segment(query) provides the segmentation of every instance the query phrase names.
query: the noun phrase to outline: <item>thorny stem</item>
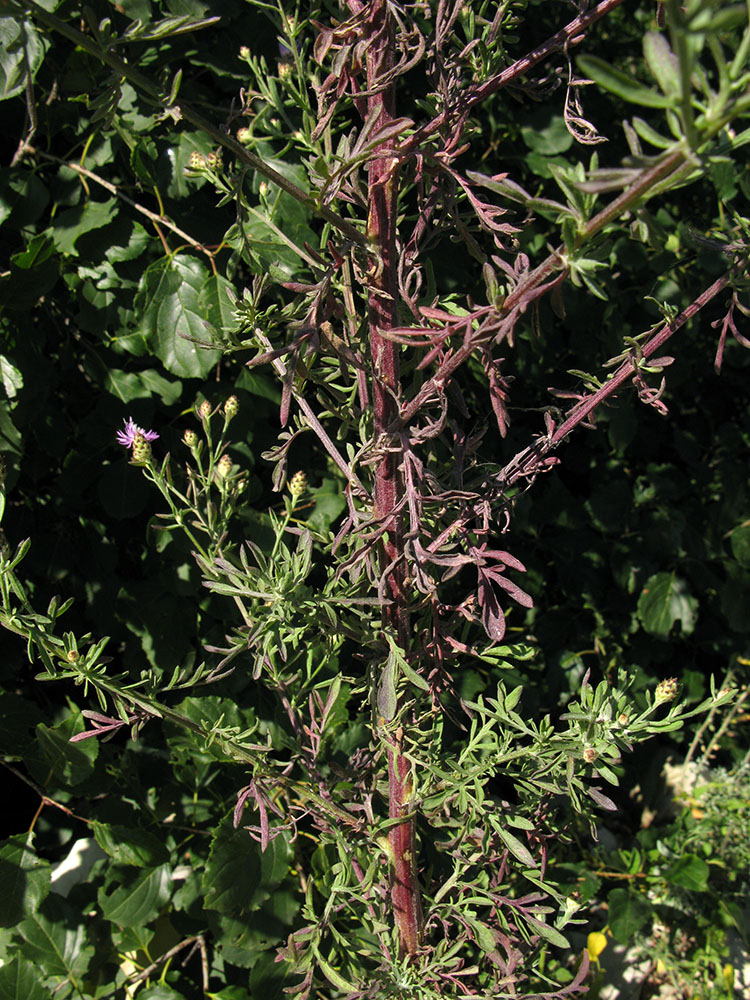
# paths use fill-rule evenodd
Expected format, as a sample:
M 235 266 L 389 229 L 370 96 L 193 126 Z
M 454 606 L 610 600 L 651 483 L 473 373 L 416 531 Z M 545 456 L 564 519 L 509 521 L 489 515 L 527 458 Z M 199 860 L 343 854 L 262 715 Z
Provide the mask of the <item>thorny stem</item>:
M 381 155 L 375 150 L 369 164 L 369 209 L 367 235 L 378 256 L 372 255 L 368 299 L 369 341 L 373 367 L 372 389 L 375 443 L 381 454 L 375 473 L 374 517 L 385 527 L 381 552 L 381 570 L 386 576 L 385 590 L 389 600 L 383 609 L 383 626 L 396 636 L 400 646 L 406 653 L 410 642 L 410 621 L 408 595 L 405 587 L 404 528 L 402 516 L 396 512 L 405 492 L 400 456 L 388 432 L 398 408 L 396 397 L 399 390 L 399 346 L 381 333 L 398 326 L 397 299 L 398 292 L 396 235 L 397 217 L 398 159 Z M 391 897 L 401 957 L 415 955 L 420 943 L 422 918 L 416 859 L 415 819 L 412 813 L 412 787 L 411 766 L 402 752 L 402 730 L 388 727 L 389 720 L 382 720 L 382 731 L 387 750 L 389 777 L 389 815 L 391 819 L 406 818 L 389 829 L 392 875 Z M 392 68 L 394 57 L 394 26 L 385 0 L 372 0 L 365 25 L 371 42 L 367 56 L 368 116 L 379 112 L 375 130 L 385 127 L 394 118 L 395 96 L 393 84 L 378 91 L 378 80 Z M 364 9 L 359 0 L 350 0 L 350 7 L 357 13 Z

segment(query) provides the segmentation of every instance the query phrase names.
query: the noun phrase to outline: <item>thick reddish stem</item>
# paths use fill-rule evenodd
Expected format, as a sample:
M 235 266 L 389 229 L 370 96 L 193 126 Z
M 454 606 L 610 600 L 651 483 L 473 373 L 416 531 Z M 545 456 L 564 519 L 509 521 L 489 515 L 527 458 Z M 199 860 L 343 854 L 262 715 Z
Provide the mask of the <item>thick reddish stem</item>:
M 383 610 L 384 625 L 395 634 L 402 649 L 409 649 L 409 603 L 405 585 L 404 530 L 402 515 L 395 512 L 405 492 L 399 452 L 392 447 L 388 435 L 398 411 L 396 396 L 399 385 L 399 346 L 380 334 L 398 325 L 396 224 L 397 220 L 398 160 L 389 154 L 387 144 L 375 150 L 369 164 L 369 209 L 367 235 L 374 252 L 371 262 L 368 308 L 370 348 L 373 366 L 374 437 L 383 453 L 375 472 L 375 516 L 387 527 L 381 554 L 381 570 L 387 574 L 386 587 L 389 603 Z M 415 820 L 412 814 L 412 786 L 409 761 L 401 754 L 401 733 L 386 732 L 389 775 L 389 816 L 405 820 L 390 829 L 389 838 L 392 861 L 392 903 L 402 957 L 414 954 L 419 946 L 422 919 L 415 850 Z M 379 90 L 379 81 L 392 68 L 394 52 L 393 24 L 384 0 L 372 0 L 366 22 L 371 43 L 367 57 L 368 116 L 378 111 L 375 131 L 394 119 L 394 88 L 391 84 Z

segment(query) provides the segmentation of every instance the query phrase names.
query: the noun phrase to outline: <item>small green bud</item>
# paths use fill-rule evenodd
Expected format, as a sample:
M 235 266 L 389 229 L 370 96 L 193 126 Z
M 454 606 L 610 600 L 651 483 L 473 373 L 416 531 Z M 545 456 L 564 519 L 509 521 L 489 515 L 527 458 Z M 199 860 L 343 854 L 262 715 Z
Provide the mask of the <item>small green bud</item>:
M 189 169 L 196 171 L 205 168 L 206 164 L 205 158 L 197 151 L 193 151 L 190 155 L 189 162 Z
M 213 411 L 211 404 L 208 400 L 203 400 L 198 407 L 198 414 L 201 420 L 208 421 L 212 415 Z
M 210 152 L 206 158 L 206 163 L 209 169 L 214 170 L 222 168 L 222 156 L 220 151 L 215 152 Z
M 227 422 L 234 418 L 237 414 L 239 410 L 239 401 L 236 395 L 230 395 L 224 403 L 224 412 Z
M 303 471 L 299 471 L 294 474 L 289 483 L 289 490 L 292 496 L 296 498 L 302 495 L 307 488 L 307 476 Z
M 245 144 L 250 141 L 251 137 L 251 133 L 250 129 L 246 127 L 241 127 L 237 132 L 236 137 L 239 143 Z
M 198 438 L 196 433 L 191 429 L 186 429 L 183 436 L 183 443 L 188 447 L 192 449 L 196 446 L 198 442 Z
M 132 464 L 140 465 L 144 465 L 148 463 L 151 457 L 151 444 L 142 433 L 136 432 L 133 438 L 133 442 L 131 451 L 132 459 L 131 457 Z
M 240 46 L 239 54 L 240 58 L 244 59 L 248 59 L 250 56 L 250 50 L 248 46 Z
M 279 77 L 282 79 L 289 77 L 292 67 L 288 62 L 280 62 L 278 65 L 278 69 Z
M 657 685 L 655 693 L 655 699 L 656 703 L 675 700 L 679 691 L 679 684 L 676 678 L 673 677 L 668 679 L 663 680 Z

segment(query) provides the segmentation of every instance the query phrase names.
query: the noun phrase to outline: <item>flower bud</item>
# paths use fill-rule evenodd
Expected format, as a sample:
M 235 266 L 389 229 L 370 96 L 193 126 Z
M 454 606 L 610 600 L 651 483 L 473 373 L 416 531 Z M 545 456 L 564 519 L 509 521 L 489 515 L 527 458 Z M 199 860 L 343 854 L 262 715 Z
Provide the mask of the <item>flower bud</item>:
M 629 720 L 627 714 L 623 713 L 618 716 L 618 723 L 622 726 L 626 726 Z
M 249 142 L 251 138 L 251 133 L 250 129 L 246 127 L 243 127 L 238 130 L 236 135 L 237 141 L 243 144 Z
M 597 759 L 599 755 L 597 751 L 592 747 L 585 747 L 583 753 L 583 758 L 586 763 L 592 764 Z
M 192 449 L 196 446 L 198 442 L 198 438 L 196 433 L 191 429 L 186 429 L 183 436 L 183 443 L 188 447 Z
M 192 170 L 199 170 L 205 168 L 206 164 L 205 158 L 197 151 L 193 151 L 190 155 L 189 160 L 189 168 Z
M 131 460 L 133 464 L 140 465 L 144 465 L 148 463 L 151 457 L 151 444 L 141 432 L 136 432 L 134 436 L 131 452 Z
M 80 659 L 80 655 L 79 651 L 75 649 L 72 649 L 67 652 L 66 656 L 66 660 L 70 663 L 76 663 Z
M 239 410 L 239 401 L 236 395 L 230 395 L 224 403 L 224 414 L 227 421 L 228 422 L 236 416 Z
M 232 470 L 232 459 L 228 454 L 224 454 L 216 465 L 216 475 L 222 480 L 229 476 Z
M 655 700 L 657 704 L 661 702 L 671 701 L 676 698 L 679 690 L 679 683 L 675 677 L 663 680 L 657 685 L 655 693 Z
M 250 57 L 250 50 L 248 46 L 244 45 L 240 47 L 239 54 L 240 58 L 247 59 Z
M 302 495 L 305 491 L 307 487 L 307 476 L 303 471 L 299 471 L 294 474 L 289 483 L 289 490 L 292 496 L 296 498 Z
M 287 62 L 280 62 L 278 65 L 278 71 L 280 79 L 285 79 L 290 75 L 292 66 Z
M 208 421 L 212 415 L 213 410 L 211 404 L 208 400 L 203 400 L 198 407 L 198 414 L 201 420 Z
M 206 163 L 209 169 L 214 170 L 222 168 L 222 156 L 220 151 L 215 152 L 211 151 L 206 158 Z

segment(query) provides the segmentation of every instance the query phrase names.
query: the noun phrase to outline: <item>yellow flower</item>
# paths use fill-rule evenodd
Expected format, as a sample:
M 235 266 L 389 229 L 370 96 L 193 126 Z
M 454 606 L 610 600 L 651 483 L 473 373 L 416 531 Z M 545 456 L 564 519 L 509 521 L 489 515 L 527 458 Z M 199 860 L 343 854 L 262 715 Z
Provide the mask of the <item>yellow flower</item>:
M 590 961 L 598 964 L 599 957 L 607 945 L 607 939 L 604 933 L 596 931 L 589 934 L 587 940 L 587 949 Z

